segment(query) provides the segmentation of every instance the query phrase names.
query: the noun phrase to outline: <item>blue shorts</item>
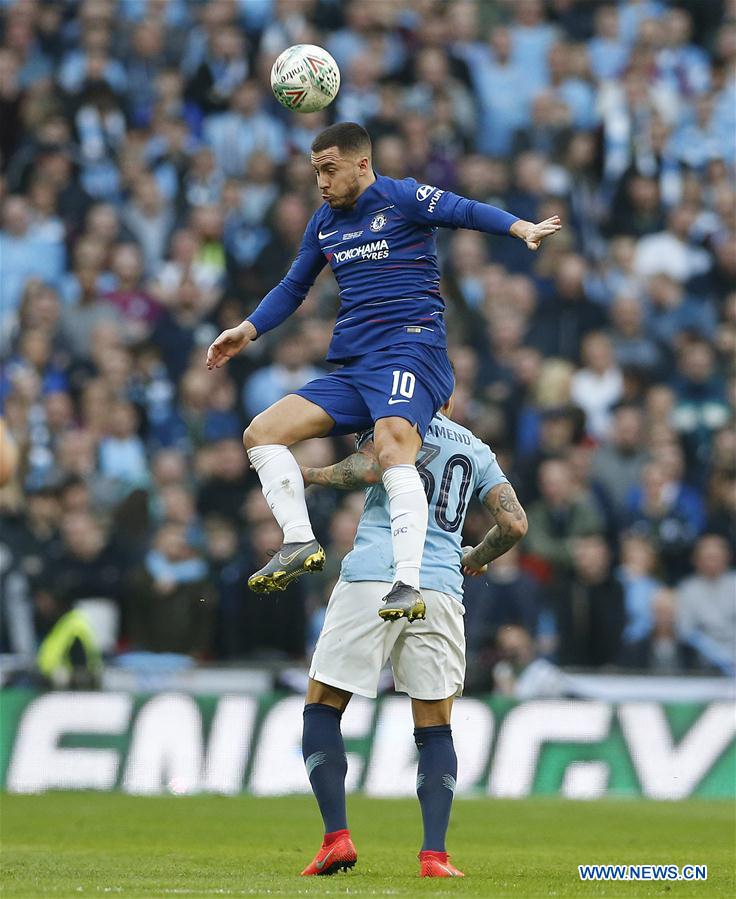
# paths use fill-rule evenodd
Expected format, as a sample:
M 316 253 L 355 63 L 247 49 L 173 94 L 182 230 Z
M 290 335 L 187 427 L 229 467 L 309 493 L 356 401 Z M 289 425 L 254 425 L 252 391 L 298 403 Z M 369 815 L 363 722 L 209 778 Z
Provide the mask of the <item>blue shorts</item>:
M 320 407 L 332 417 L 335 423 L 331 435 L 351 434 L 370 428 L 379 419 L 389 417 L 401 417 L 416 425 L 422 439 L 433 416 L 449 399 L 454 388 L 454 378 L 446 349 L 419 344 L 410 344 L 387 348 L 355 358 L 333 373 L 308 383 L 295 393 Z

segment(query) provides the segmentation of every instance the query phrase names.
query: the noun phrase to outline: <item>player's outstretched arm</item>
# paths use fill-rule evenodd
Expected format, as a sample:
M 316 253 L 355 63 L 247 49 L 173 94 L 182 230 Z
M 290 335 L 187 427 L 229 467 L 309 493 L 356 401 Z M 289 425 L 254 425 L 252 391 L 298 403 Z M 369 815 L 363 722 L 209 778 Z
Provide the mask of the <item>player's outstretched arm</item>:
M 484 498 L 483 502 L 495 520 L 494 526 L 490 529 L 481 543 L 470 549 L 464 549 L 461 565 L 465 574 L 475 576 L 482 574 L 490 562 L 502 555 L 522 539 L 527 532 L 528 527 L 526 515 L 511 485 L 507 483 L 502 483 L 491 489 Z
M 420 185 L 414 189 L 415 182 L 408 179 L 397 183 L 395 201 L 409 220 L 426 225 L 475 230 L 490 234 L 511 236 L 523 240 L 530 250 L 537 250 L 544 239 L 554 234 L 562 228 L 560 217 L 556 215 L 538 223 L 522 220 L 513 214 L 497 207 L 428 185 Z
M 246 320 L 239 325 L 222 332 L 210 346 L 207 353 L 206 367 L 210 370 L 222 367 L 228 360 L 238 353 L 257 337 L 257 331 L 250 321 Z
M 306 485 L 313 484 L 345 490 L 353 490 L 362 489 L 381 482 L 382 478 L 381 470 L 373 450 L 373 442 L 369 441 L 357 452 L 352 454 L 334 465 L 318 468 L 301 467 L 303 477 Z

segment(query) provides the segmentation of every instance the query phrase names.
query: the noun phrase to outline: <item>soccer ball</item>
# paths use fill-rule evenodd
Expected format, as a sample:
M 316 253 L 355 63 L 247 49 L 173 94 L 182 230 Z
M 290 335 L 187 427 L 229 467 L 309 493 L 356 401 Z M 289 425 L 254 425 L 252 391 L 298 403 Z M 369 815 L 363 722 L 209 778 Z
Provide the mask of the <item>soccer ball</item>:
M 338 66 L 332 56 L 324 49 L 314 45 L 301 44 L 288 47 L 276 60 L 271 71 L 271 86 L 276 99 L 289 110 L 301 113 L 315 112 L 326 107 L 336 97 L 340 84 L 340 74 Z

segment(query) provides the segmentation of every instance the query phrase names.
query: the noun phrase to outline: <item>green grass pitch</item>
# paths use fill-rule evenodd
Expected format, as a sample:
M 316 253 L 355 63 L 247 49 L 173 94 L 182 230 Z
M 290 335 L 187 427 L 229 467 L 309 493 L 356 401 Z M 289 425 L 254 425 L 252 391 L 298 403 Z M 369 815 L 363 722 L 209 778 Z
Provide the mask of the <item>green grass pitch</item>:
M 603 896 L 736 896 L 734 853 L 736 830 L 732 802 L 694 801 L 676 803 L 618 800 L 575 802 L 553 799 L 533 799 L 521 801 L 458 800 L 448 840 L 453 860 L 467 875 L 463 880 L 418 880 L 416 856 L 420 831 L 418 804 L 410 800 L 349 799 L 350 824 L 360 858 L 354 871 L 329 877 L 299 878 L 299 870 L 310 861 L 322 837 L 319 819 L 312 798 L 186 797 L 142 798 L 119 794 L 54 793 L 37 796 L 2 795 L 0 802 L 2 897 L 75 897 L 86 896 L 139 897 L 296 896 L 436 896 L 450 894 L 466 897 Z M 584 883 L 578 879 L 578 863 L 617 863 L 708 864 L 708 882 Z

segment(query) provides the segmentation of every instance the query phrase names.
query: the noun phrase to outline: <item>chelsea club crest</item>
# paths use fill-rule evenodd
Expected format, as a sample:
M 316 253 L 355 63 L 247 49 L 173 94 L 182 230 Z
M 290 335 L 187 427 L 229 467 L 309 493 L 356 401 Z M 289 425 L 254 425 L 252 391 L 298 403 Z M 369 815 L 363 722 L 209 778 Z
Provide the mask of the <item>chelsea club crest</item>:
M 380 231 L 384 227 L 387 222 L 386 216 L 382 214 L 377 214 L 372 220 L 370 224 L 371 231 L 376 232 Z

